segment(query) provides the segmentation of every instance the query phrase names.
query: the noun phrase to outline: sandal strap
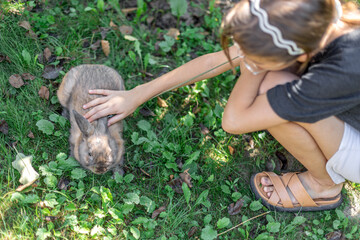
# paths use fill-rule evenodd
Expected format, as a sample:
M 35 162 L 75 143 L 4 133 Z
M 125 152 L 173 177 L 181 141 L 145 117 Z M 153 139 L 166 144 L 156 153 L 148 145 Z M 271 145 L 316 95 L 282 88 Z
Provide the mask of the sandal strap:
M 282 176 L 283 181 L 286 182 L 287 187 L 289 188 L 291 192 L 302 207 L 314 207 L 318 206 L 314 201 L 302 184 L 296 172 L 292 172 L 294 173 L 287 173 Z
M 272 194 L 268 202 L 273 205 L 278 205 L 280 200 L 284 207 L 288 208 L 292 208 L 294 207 L 290 197 L 282 180 L 278 175 L 272 172 L 264 172 L 270 179 L 274 187 L 274 192 L 275 190 L 277 194 Z

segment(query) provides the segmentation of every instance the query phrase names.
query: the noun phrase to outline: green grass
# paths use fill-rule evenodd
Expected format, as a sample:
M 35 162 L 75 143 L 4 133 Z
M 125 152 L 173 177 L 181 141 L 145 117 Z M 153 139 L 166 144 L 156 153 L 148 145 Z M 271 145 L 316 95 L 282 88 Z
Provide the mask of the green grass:
M 220 49 L 216 31 L 211 29 L 219 26 L 220 9 L 208 10 L 208 6 L 204 4 L 205 20 L 196 28 L 179 21 L 181 34 L 170 51 L 155 47 L 167 30 L 146 26 L 146 17 L 156 14 L 156 9 L 147 8 L 136 17 L 136 12 L 126 18 L 120 13 L 118 4 L 105 4 L 107 10 L 102 12 L 95 2 L 86 3 L 72 0 L 40 4 L 41 10 L 16 14 L 6 13 L 0 27 L 0 53 L 9 57 L 12 63 L 0 62 L 0 118 L 6 121 L 9 127 L 8 135 L 0 133 L 0 239 L 89 239 L 187 239 L 189 230 L 195 226 L 197 230 L 191 239 L 219 234 L 248 219 L 268 212 L 255 199 L 249 187 L 250 174 L 265 169 L 265 159 L 276 159 L 275 151 L 286 152 L 267 132 L 258 132 L 248 136 L 254 139 L 256 150 L 247 148 L 246 137 L 226 134 L 221 128 L 221 115 L 235 80 L 232 72 L 161 95 L 169 106 L 165 108 L 159 107 L 155 99 L 150 100 L 126 119 L 124 138 L 126 142 L 125 164 L 126 176 L 112 178 L 111 173 L 99 176 L 82 170 L 68 156 L 68 121 L 64 124 L 58 119 L 61 114 L 61 106 L 56 100 L 56 91 L 63 74 L 71 68 L 83 63 L 99 63 L 114 67 L 123 77 L 128 90 L 150 79 L 143 71 L 157 76 L 174 68 L 191 59 L 193 55 L 200 55 Z M 337 231 L 347 234 L 347 238 L 359 239 L 358 219 L 344 217 L 341 211 L 351 203 L 347 196 L 345 202 L 337 211 L 295 214 L 270 212 L 220 236 L 219 239 L 324 239 L 326 234 Z M 11 166 L 18 152 L 33 156 L 33 166 L 41 175 L 35 186 L 20 193 L 14 191 L 19 185 L 20 174 Z M 105 38 L 110 42 L 111 52 L 107 58 L 100 49 L 95 50 L 82 46 L 85 40 L 90 45 L 101 39 L 100 27 L 108 27 L 110 20 L 119 26 L 125 24 L 134 28 L 133 36 L 139 40 L 139 50 L 134 42 L 126 40 L 120 32 L 110 29 Z M 67 60 L 59 77 L 53 81 L 42 78 L 44 64 L 38 62 L 38 57 L 46 47 Z M 185 169 L 189 169 L 194 187 L 182 194 L 175 193 L 168 184 L 172 174 L 176 179 Z M 11 74 L 30 73 L 37 77 L 18 89 L 13 88 L 8 81 Z M 241 197 L 245 203 L 239 215 L 229 216 L 227 207 Z M 28 20 L 39 38 L 35 41 L 25 35 L 26 30 L 18 26 L 18 22 Z M 41 120 L 50 120 L 54 130 L 47 134 L 40 130 L 36 124 Z M 41 86 L 49 87 L 50 100 L 41 99 L 37 94 Z M 56 184 L 63 179 L 70 180 L 67 190 L 60 190 Z M 162 206 L 166 206 L 166 210 L 155 219 L 151 218 L 152 212 Z M 154 112 L 155 116 L 145 117 L 139 112 L 143 106 Z M 26 4 L 1 3 L 4 9 L 20 8 Z M 201 134 L 201 123 L 211 131 L 208 135 Z M 31 55 L 30 62 L 23 57 L 24 49 Z M 234 155 L 230 154 L 228 145 L 235 149 Z M 145 65 L 147 53 L 152 60 Z M 34 135 L 33 139 L 28 137 L 30 130 Z M 360 190 L 359 185 L 352 184 L 353 188 Z M 210 32 L 204 36 L 197 32 Z M 301 166 L 295 165 L 295 170 L 299 170 Z M 193 163 L 185 164 L 191 158 Z

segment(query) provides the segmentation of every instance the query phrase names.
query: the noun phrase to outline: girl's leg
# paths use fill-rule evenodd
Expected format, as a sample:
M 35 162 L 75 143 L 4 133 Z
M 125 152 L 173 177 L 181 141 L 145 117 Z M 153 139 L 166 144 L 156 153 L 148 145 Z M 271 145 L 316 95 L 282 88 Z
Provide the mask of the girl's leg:
M 271 134 L 299 161 L 309 170 L 298 175 L 308 193 L 314 198 L 324 198 L 336 196 L 341 190 L 342 184 L 335 185 L 328 174 L 325 167 L 327 160 L 331 158 L 338 149 L 344 132 L 344 123 L 335 117 L 331 117 L 312 124 L 290 122 L 268 129 Z M 279 84 L 283 84 L 296 79 L 296 76 L 287 72 L 272 72 L 267 75 L 260 89 L 260 94 L 264 94 L 269 89 Z M 263 177 L 261 181 L 264 186 L 264 190 L 270 197 L 274 189 L 270 180 L 271 179 Z

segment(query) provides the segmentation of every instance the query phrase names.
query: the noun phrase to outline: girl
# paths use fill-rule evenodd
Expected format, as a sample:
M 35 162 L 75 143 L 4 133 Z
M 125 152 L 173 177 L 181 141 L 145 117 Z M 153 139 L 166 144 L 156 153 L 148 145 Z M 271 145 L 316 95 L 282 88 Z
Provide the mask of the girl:
M 92 108 L 85 116 L 90 122 L 104 116 L 116 114 L 108 120 L 110 125 L 129 115 L 140 105 L 152 97 L 176 86 L 226 61 L 228 63 L 194 79 L 188 84 L 215 76 L 236 66 L 240 65 L 241 74 L 228 100 L 223 117 L 222 126 L 225 131 L 235 134 L 239 134 L 266 129 L 299 161 L 309 170 L 302 173 L 289 173 L 279 176 L 270 172 L 264 172 L 253 175 L 251 179 L 251 187 L 256 196 L 269 208 L 281 211 L 311 211 L 333 209 L 340 205 L 342 200 L 341 191 L 345 179 L 360 183 L 360 64 L 358 60 L 360 53 L 360 18 L 356 7 L 349 9 L 342 15 L 342 6 L 338 0 L 242 0 L 232 8 L 223 20 L 221 41 L 224 51 L 209 54 L 199 57 L 159 78 L 128 91 L 91 90 L 89 94 L 99 94 L 105 97 L 95 99 L 84 106 L 85 109 Z M 230 40 L 234 42 L 234 46 L 228 47 Z

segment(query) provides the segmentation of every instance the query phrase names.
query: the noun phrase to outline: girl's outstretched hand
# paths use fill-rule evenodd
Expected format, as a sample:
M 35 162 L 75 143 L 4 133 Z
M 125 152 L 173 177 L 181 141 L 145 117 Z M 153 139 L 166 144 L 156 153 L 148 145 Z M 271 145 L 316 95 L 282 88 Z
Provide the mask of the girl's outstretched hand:
M 89 102 L 83 106 L 84 109 L 93 108 L 83 116 L 91 122 L 105 116 L 111 115 L 115 115 L 108 120 L 108 126 L 109 126 L 124 118 L 133 112 L 139 106 L 137 103 L 136 94 L 132 94 L 132 90 L 126 91 L 105 90 L 101 89 L 97 89 L 93 90 L 89 90 L 89 94 L 103 95 L 103 97 L 99 97 Z

